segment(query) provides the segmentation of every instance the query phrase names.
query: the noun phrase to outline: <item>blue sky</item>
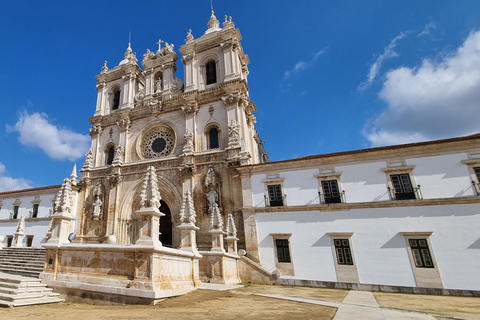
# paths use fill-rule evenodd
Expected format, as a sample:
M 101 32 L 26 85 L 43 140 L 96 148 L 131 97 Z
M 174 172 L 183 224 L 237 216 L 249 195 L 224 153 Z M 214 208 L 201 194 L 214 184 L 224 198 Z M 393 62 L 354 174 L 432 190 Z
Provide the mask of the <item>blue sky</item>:
M 309 155 L 466 135 L 480 131 L 480 1 L 471 0 L 443 1 L 305 0 L 289 1 L 213 0 L 215 14 L 221 22 L 224 15 L 232 16 L 243 37 L 242 44 L 251 61 L 249 78 L 250 96 L 257 106 L 257 127 L 272 161 Z M 154 51 L 159 38 L 175 45 L 176 52 L 184 44 L 188 28 L 196 38 L 204 33 L 210 14 L 210 0 L 142 1 L 51 1 L 3 1 L 0 13 L 1 46 L 0 99 L 0 191 L 59 184 L 70 174 L 74 163 L 81 167 L 90 142 L 88 117 L 94 115 L 96 100 L 95 75 L 99 74 L 106 59 L 110 68 L 119 64 L 127 47 L 130 31 L 132 47 L 140 61 L 147 48 Z M 177 75 L 183 80 L 183 68 L 179 59 Z

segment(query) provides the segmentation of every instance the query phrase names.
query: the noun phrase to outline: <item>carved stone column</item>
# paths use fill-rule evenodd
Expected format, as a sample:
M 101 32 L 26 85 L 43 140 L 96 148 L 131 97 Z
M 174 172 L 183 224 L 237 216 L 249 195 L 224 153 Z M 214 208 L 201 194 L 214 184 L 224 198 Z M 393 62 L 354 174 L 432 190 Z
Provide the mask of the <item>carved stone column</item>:
M 158 189 L 157 182 L 158 182 L 154 166 L 148 167 L 142 188 L 141 197 L 141 208 L 135 212 L 141 217 L 140 238 L 136 241 L 135 246 L 146 246 L 161 247 L 162 245 L 159 239 L 159 218 L 165 215 L 159 211 L 161 197 Z
M 196 236 L 196 231 L 200 229 L 195 226 L 196 220 L 196 215 L 193 203 L 190 192 L 186 190 L 180 213 L 180 217 L 181 225 L 176 227 L 181 231 L 181 238 L 180 249 L 183 250 L 192 252 L 197 255 L 200 255 L 197 249 Z
M 25 220 L 24 216 L 21 216 L 17 225 L 17 228 L 15 234 L 14 232 L 14 237 L 12 243 L 12 247 L 22 247 L 23 240 L 25 236 L 24 229 L 25 231 Z
M 211 214 L 211 228 L 212 228 L 209 232 L 212 236 L 212 247 L 210 252 L 218 252 L 225 253 L 224 247 L 224 243 L 223 239 L 225 232 L 221 229 L 223 229 L 223 220 L 219 209 L 217 204 L 215 204 Z
M 73 223 L 75 219 L 72 212 L 73 204 L 73 199 L 72 195 L 71 182 L 67 177 L 64 181 L 55 201 L 55 212 L 52 218 L 52 230 L 50 239 L 47 241 L 46 245 L 58 245 L 66 243 L 69 243 L 69 234 L 73 232 Z

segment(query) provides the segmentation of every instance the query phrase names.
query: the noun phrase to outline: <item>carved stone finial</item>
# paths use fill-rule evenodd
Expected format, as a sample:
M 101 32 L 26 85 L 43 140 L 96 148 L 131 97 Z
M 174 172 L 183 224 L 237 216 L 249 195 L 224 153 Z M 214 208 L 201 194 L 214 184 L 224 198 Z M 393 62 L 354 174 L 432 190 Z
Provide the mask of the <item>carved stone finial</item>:
M 140 204 L 142 208 L 152 207 L 153 208 L 160 208 L 160 202 L 161 198 L 160 193 L 158 189 L 158 181 L 155 169 L 153 166 L 149 166 L 142 186 L 142 190 L 140 195 L 141 199 Z
M 76 163 L 75 163 L 71 173 L 70 178 L 72 182 L 73 185 L 76 185 L 77 183 L 77 174 Z
M 234 221 L 233 215 L 230 213 L 227 218 L 227 225 L 226 230 L 228 238 L 229 237 L 236 237 L 237 235 L 237 230 Z
M 208 28 L 207 32 L 212 31 L 218 29 L 219 29 L 219 24 L 220 24 L 217 18 L 215 17 L 213 9 L 211 12 L 211 16 L 207 24 Z
M 184 198 L 180 212 L 180 222 L 183 223 L 188 223 L 195 224 L 196 222 L 196 213 L 195 211 L 193 202 L 190 191 L 186 190 Z
M 219 209 L 217 204 L 214 204 L 214 205 L 211 216 L 211 227 L 212 229 L 221 230 L 223 229 L 223 221 L 222 216 Z
M 107 63 L 106 59 L 104 63 L 104 64 L 101 70 L 101 73 L 106 73 L 108 70 Z
M 57 195 L 55 202 L 55 213 L 64 214 L 70 214 L 72 211 L 73 202 L 72 195 L 71 181 L 67 178 L 65 178 L 63 183 Z
M 164 41 L 163 42 L 160 38 L 156 44 L 158 45 L 158 49 L 156 53 L 158 55 L 162 55 L 161 50 L 161 46 Z
M 234 26 L 234 22 L 233 24 L 231 15 L 229 18 L 226 14 L 225 17 L 225 21 L 223 23 L 223 27 L 226 28 L 233 28 Z
M 24 216 L 21 216 L 18 223 L 17 224 L 16 232 L 19 233 L 24 233 L 25 229 L 25 220 Z
M 91 149 L 91 147 L 85 155 L 86 159 L 82 169 L 92 169 L 93 163 L 93 154 Z
M 190 28 L 188 31 L 186 40 L 185 40 L 187 43 L 193 40 L 194 40 L 194 38 L 192 34 L 192 30 Z

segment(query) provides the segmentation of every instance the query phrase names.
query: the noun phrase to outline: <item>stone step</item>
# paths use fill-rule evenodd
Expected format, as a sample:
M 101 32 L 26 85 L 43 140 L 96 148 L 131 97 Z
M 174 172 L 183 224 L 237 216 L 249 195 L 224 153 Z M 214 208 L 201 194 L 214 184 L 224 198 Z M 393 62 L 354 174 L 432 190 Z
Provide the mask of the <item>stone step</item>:
M 2 287 L 0 284 L 0 296 L 3 294 L 11 294 L 11 295 L 27 293 L 49 293 L 47 292 L 53 293 L 53 289 L 51 288 L 47 288 L 46 285 L 42 286 L 28 287 L 22 288 Z
M 53 297 L 52 298 L 49 297 L 38 299 L 27 299 L 19 301 L 10 301 L 2 300 L 0 297 L 0 306 L 12 307 L 16 307 L 32 305 L 56 303 L 64 302 L 64 299 L 57 298 Z
M 36 278 L 0 272 L 0 306 L 7 306 L 11 307 L 18 306 L 22 306 L 38 304 L 63 302 L 64 300 L 59 298 L 59 294 L 53 292 L 53 289 L 49 288 L 44 284 L 42 284 L 40 279 Z

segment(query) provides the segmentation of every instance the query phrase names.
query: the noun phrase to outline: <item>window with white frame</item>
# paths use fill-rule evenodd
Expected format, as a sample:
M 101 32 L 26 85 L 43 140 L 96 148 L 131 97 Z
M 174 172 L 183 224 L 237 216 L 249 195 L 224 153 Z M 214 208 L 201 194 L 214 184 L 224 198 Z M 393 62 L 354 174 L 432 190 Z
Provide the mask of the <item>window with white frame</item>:
M 393 163 L 389 163 L 389 167 L 381 170 L 387 175 L 388 183 L 387 187 L 389 191 L 392 200 L 402 200 L 421 199 L 422 197 L 421 193 L 420 186 L 416 184 L 414 179 L 413 172 L 415 166 L 407 166 L 402 163 L 395 162 Z
M 320 203 L 324 204 L 341 203 L 345 203 L 345 192 L 341 188 L 340 181 L 340 177 L 341 173 L 334 172 L 332 168 L 328 170 L 322 170 L 322 173 L 315 176 L 319 181 L 320 188 L 319 193 Z

